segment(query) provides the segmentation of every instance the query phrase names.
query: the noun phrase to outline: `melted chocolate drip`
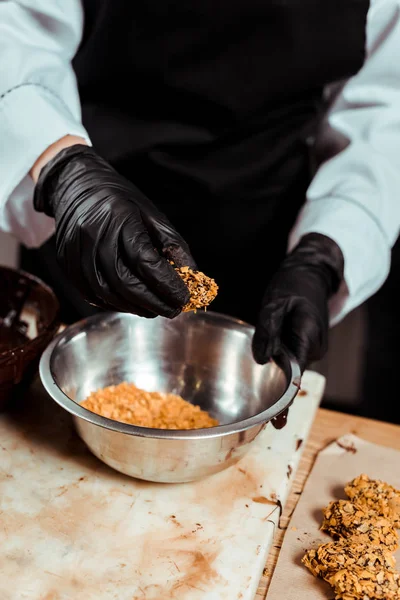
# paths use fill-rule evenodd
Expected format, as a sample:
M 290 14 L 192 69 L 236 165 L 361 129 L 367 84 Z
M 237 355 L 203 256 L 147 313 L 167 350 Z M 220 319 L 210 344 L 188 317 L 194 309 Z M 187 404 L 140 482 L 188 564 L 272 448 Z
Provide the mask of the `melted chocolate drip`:
M 276 417 L 271 420 L 272 424 L 275 428 L 279 430 L 283 428 L 286 424 L 287 422 L 287 418 L 289 410 L 290 409 L 286 409 Z

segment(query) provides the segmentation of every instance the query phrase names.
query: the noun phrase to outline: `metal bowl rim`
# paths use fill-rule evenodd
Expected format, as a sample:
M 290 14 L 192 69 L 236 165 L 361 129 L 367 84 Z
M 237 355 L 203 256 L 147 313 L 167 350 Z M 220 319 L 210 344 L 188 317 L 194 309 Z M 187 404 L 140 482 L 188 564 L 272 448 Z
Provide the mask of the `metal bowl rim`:
M 126 318 L 132 316 L 126 313 L 102 312 L 88 317 L 68 326 L 53 339 L 42 354 L 39 366 L 39 373 L 43 386 L 53 400 L 75 417 L 80 418 L 95 425 L 120 433 L 139 437 L 172 440 L 188 440 L 217 438 L 244 431 L 271 421 L 291 405 L 300 389 L 301 373 L 297 360 L 291 355 L 287 354 L 291 370 L 289 383 L 285 392 L 273 406 L 251 417 L 228 424 L 205 429 L 187 430 L 171 430 L 147 428 L 119 422 L 99 415 L 90 411 L 71 399 L 60 389 L 53 376 L 51 369 L 51 361 L 54 350 L 61 342 L 74 337 L 86 329 L 88 325 L 92 325 L 99 321 L 110 321 L 118 317 Z M 211 311 L 204 313 L 209 320 L 221 320 L 239 327 L 251 334 L 255 330 L 252 326 L 231 316 Z

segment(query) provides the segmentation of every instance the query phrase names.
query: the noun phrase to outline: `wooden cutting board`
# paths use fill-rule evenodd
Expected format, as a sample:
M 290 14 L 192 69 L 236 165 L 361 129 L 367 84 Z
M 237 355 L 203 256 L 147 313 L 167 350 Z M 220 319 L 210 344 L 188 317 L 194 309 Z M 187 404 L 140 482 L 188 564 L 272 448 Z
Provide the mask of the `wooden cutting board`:
M 253 600 L 279 518 L 280 504 L 284 505 L 307 436 L 324 390 L 325 378 L 309 371 L 303 377 L 303 389 L 291 408 L 286 428 L 279 431 L 268 425 L 249 454 L 236 465 L 223 472 L 196 483 L 175 485 L 155 484 L 136 481 L 111 470 L 90 454 L 74 432 L 69 416 L 46 396 L 39 383 L 35 384 L 30 395 L 11 413 L 0 415 L 0 600 Z

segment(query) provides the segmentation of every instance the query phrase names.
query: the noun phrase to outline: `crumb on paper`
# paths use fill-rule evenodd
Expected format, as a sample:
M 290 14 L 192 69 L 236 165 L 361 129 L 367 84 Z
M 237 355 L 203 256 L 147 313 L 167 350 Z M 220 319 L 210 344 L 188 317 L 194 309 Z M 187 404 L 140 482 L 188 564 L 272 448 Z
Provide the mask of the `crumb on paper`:
M 118 385 L 104 388 L 92 393 L 80 404 L 85 408 L 100 415 L 121 422 L 151 428 L 182 430 L 196 429 L 213 427 L 218 425 L 218 421 L 197 406 L 193 405 L 175 394 L 156 392 L 148 392 L 138 388 L 134 384 L 125 382 Z
M 199 271 L 194 271 L 188 267 L 184 266 L 179 268 L 175 267 L 175 270 L 187 286 L 190 293 L 190 300 L 183 308 L 183 312 L 196 311 L 197 309 L 206 308 L 216 298 L 218 291 L 218 286 L 214 280 L 203 273 Z

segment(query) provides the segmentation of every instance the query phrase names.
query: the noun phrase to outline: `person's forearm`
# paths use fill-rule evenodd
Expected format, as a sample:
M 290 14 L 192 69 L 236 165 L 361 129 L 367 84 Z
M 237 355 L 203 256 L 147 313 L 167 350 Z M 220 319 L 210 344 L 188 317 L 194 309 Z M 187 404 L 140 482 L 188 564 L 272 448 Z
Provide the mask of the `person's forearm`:
M 33 201 L 34 182 L 29 173 L 37 178 L 41 167 L 45 162 L 44 154 L 57 141 L 69 136 L 84 138 L 89 145 L 91 140 L 81 122 L 81 109 L 75 73 L 71 63 L 82 40 L 84 15 L 81 0 L 64 0 L 58 3 L 47 0 L 12 0 L 8 2 L 0 2 L 0 138 L 4 143 L 0 144 L 0 230 L 11 234 L 27 247 L 39 247 L 54 233 L 54 221 L 34 210 Z
M 369 16 L 367 30 L 367 58 L 361 70 L 335 91 L 334 101 L 323 122 L 316 139 L 317 158 L 322 161 L 307 192 L 307 200 L 290 237 L 289 251 L 295 247 L 303 236 L 309 233 L 320 233 L 335 241 L 344 255 L 344 283 L 332 300 L 330 308 L 331 324 L 335 325 L 347 314 L 373 295 L 385 281 L 390 269 L 391 250 L 398 237 L 400 229 L 400 204 L 398 200 L 398 191 L 400 187 L 400 61 L 392 59 L 400 53 L 400 17 L 398 0 L 376 0 Z
M 77 144 L 83 144 L 88 145 L 87 141 L 80 137 L 71 135 L 67 135 L 62 138 L 48 147 L 41 155 L 34 164 L 30 171 L 30 175 L 35 183 L 36 183 L 39 177 L 41 169 L 54 157 L 63 149 Z

